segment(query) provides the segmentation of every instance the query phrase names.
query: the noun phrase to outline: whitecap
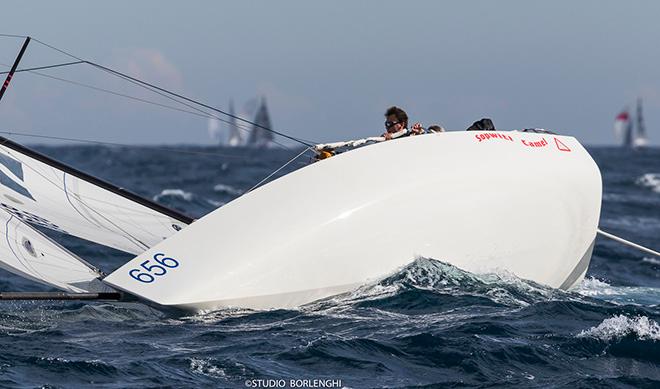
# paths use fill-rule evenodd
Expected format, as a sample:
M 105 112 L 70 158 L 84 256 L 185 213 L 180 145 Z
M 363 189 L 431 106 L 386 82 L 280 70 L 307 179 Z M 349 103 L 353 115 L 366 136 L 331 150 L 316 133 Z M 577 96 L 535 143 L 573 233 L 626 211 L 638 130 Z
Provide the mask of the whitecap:
M 235 188 L 229 185 L 221 184 L 216 184 L 213 189 L 214 191 L 224 193 L 229 195 L 236 196 L 240 195 L 244 192 L 242 190 Z
M 225 202 L 213 200 L 211 199 L 206 199 L 207 203 L 217 208 L 222 206 L 226 204 Z
M 606 282 L 598 279 L 594 277 L 585 278 L 582 281 L 574 290 L 576 292 L 585 296 L 589 296 L 591 297 L 595 296 L 610 295 L 618 295 L 620 292 L 615 288 L 610 285 Z
M 215 378 L 224 378 L 228 377 L 225 371 L 221 368 L 214 365 L 208 360 L 196 358 L 190 358 L 190 370 L 194 373 L 200 374 Z
M 656 304 L 660 296 L 660 289 L 651 287 L 629 286 L 612 286 L 606 282 L 593 277 L 590 277 L 583 280 L 573 291 L 583 296 L 601 299 L 614 304 L 621 305 L 640 305 L 644 306 Z
M 604 320 L 597 326 L 580 332 L 577 336 L 579 338 L 595 338 L 604 341 L 608 341 L 621 338 L 632 335 L 641 340 L 651 340 L 655 341 L 660 340 L 660 325 L 654 321 L 645 316 L 639 316 L 632 318 L 622 315 L 618 315 Z
M 492 271 L 488 273 L 470 273 L 448 263 L 428 258 L 418 257 L 411 263 L 398 269 L 386 276 L 375 280 L 371 280 L 359 287 L 349 292 L 324 299 L 306 305 L 304 310 L 319 311 L 341 307 L 350 307 L 357 303 L 378 300 L 394 296 L 405 290 L 414 289 L 432 291 L 454 295 L 468 294 L 474 296 L 483 296 L 499 304 L 518 307 L 526 306 L 537 301 L 543 301 L 557 297 L 564 298 L 568 296 L 565 292 L 540 285 L 531 281 L 523 280 L 507 271 Z
M 639 185 L 650 188 L 652 190 L 657 193 L 660 193 L 660 174 L 656 173 L 645 173 L 634 182 Z
M 653 264 L 660 265 L 660 260 L 657 259 L 652 257 L 645 257 L 641 260 L 644 262 L 650 263 Z
M 168 197 L 175 197 L 180 198 L 186 201 L 191 201 L 194 195 L 190 192 L 187 192 L 181 189 L 163 189 L 161 193 L 153 197 L 153 201 L 158 201 L 163 198 Z

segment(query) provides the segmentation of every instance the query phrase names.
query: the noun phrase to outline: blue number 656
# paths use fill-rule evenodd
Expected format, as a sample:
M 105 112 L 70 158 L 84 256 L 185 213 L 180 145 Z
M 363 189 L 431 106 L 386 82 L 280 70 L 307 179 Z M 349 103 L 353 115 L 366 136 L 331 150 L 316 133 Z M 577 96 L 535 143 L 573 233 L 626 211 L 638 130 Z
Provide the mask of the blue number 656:
M 164 276 L 167 272 L 167 268 L 175 268 L 179 266 L 179 262 L 173 258 L 164 256 L 166 255 L 162 253 L 157 253 L 153 256 L 153 260 L 158 264 L 150 264 L 151 260 L 146 260 L 140 264 L 141 269 L 131 269 L 129 272 L 129 276 L 138 281 L 144 283 L 150 283 L 156 280 L 154 276 Z

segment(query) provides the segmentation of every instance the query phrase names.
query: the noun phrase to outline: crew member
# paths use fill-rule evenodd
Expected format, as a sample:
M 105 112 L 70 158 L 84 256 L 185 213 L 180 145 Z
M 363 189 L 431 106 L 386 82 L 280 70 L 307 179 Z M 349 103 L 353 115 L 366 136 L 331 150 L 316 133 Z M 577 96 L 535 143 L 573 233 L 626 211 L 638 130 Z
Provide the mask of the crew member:
M 393 105 L 392 107 L 388 108 L 385 114 L 386 121 L 385 122 L 385 126 L 386 132 L 380 135 L 388 140 L 404 136 L 423 134 L 424 130 L 420 123 L 415 123 L 411 129 L 408 129 L 408 116 L 404 110 Z

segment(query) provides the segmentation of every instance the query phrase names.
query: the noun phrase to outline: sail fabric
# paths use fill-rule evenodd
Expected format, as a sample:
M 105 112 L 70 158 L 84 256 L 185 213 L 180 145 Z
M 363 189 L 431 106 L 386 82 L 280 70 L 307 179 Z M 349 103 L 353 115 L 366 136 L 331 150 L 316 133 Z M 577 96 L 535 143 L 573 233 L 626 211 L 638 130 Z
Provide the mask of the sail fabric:
M 98 271 L 92 268 L 79 258 L 15 216 L 4 210 L 0 210 L 0 267 L 19 275 L 54 287 L 69 292 L 98 292 L 110 289 L 98 280 L 101 275 Z
M 180 230 L 193 221 L 188 217 L 88 175 L 42 155 L 0 136 L 0 208 L 24 222 L 48 228 L 133 254 L 138 254 Z
M 267 130 L 272 127 L 267 107 L 265 98 L 262 98 L 261 103 L 256 114 L 254 121 L 255 125 L 252 128 L 248 140 L 247 145 L 253 147 L 268 147 L 273 140 L 273 133 Z
M 242 145 L 243 141 L 235 116 L 233 101 L 230 101 L 229 108 L 229 113 L 230 113 L 228 126 L 229 130 L 227 142 L 228 146 L 234 147 Z
M 638 99 L 636 108 L 637 112 L 637 130 L 636 135 L 634 139 L 634 147 L 643 147 L 648 145 L 648 140 L 646 136 L 646 132 L 643 118 L 642 105 L 641 99 Z
M 629 114 L 627 110 L 624 110 L 616 116 L 614 124 L 614 129 L 615 133 L 623 142 L 623 146 L 630 146 L 632 142 L 632 124 L 630 120 Z

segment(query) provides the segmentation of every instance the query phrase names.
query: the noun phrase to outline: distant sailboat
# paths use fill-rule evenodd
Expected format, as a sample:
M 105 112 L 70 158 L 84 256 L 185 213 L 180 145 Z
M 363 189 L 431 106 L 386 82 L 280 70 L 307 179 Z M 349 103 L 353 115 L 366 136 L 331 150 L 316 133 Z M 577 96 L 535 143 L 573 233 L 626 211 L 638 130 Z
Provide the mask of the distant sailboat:
M 639 148 L 640 147 L 645 147 L 648 145 L 648 141 L 644 124 L 643 120 L 642 109 L 641 98 L 638 98 L 637 103 L 637 131 L 633 143 L 633 147 Z
M 235 147 L 242 146 L 254 148 L 259 148 L 270 147 L 273 142 L 273 133 L 267 129 L 271 128 L 271 123 L 265 97 L 261 97 L 258 102 L 252 128 L 243 130 L 250 132 L 246 135 L 241 133 L 241 129 L 237 122 L 233 100 L 230 100 L 229 107 L 229 117 L 227 121 L 227 129 L 226 136 L 221 136 L 218 124 L 218 120 L 214 118 L 209 119 L 209 134 L 222 146 Z M 247 114 L 254 113 L 257 99 L 251 99 L 248 103 Z
M 614 128 L 615 133 L 619 139 L 622 139 L 622 146 L 627 148 L 631 147 L 632 143 L 632 124 L 630 119 L 630 115 L 626 106 L 623 111 L 618 114 L 615 119 Z
M 634 128 L 632 119 L 628 107 L 627 107 L 615 117 L 614 129 L 615 133 L 622 141 L 622 146 L 626 148 L 640 148 L 648 145 L 645 128 L 643 120 L 642 107 L 641 98 L 638 97 L 636 109 L 636 129 Z
M 273 141 L 273 133 L 264 128 L 272 128 L 271 122 L 268 111 L 265 97 L 262 97 L 254 121 L 255 125 L 253 125 L 249 136 L 247 140 L 246 146 L 258 148 L 269 147 Z
M 230 100 L 229 108 L 229 112 L 231 116 L 229 117 L 228 130 L 228 136 L 226 144 L 229 146 L 234 147 L 239 146 L 243 144 L 243 138 L 239 128 L 236 121 L 233 100 Z

